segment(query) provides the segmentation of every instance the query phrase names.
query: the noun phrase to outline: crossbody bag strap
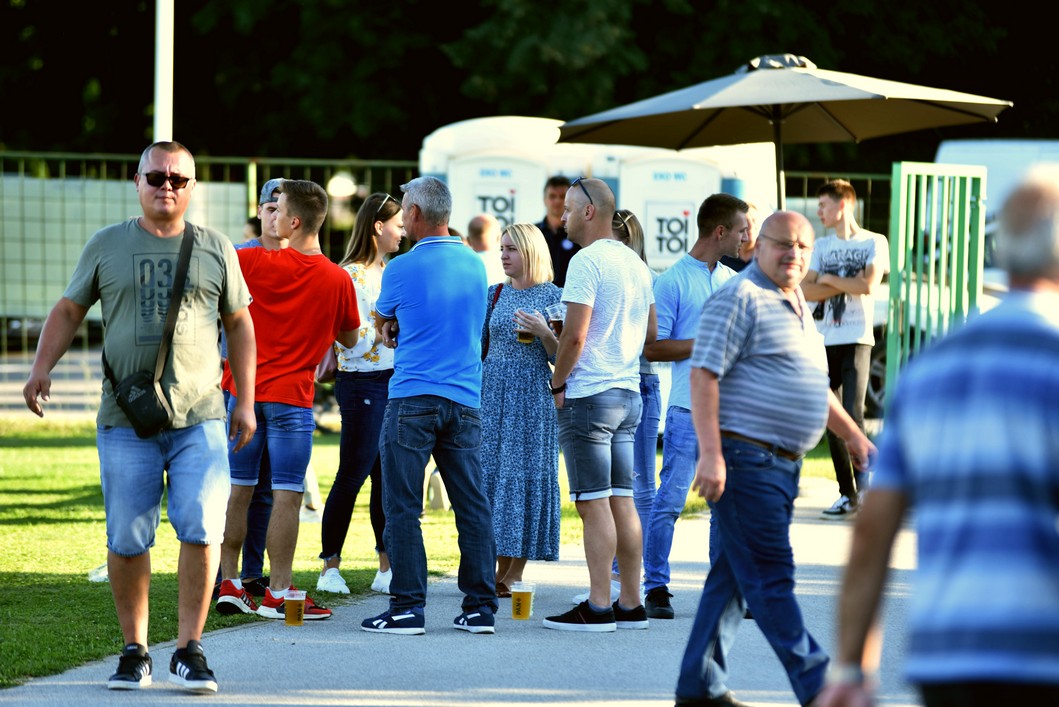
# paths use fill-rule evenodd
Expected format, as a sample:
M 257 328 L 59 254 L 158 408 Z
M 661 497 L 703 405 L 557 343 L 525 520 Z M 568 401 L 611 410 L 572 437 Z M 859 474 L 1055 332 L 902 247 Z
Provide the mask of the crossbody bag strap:
M 156 382 L 160 379 L 166 363 L 179 312 L 180 304 L 185 287 L 193 243 L 192 225 L 185 221 L 185 228 L 176 272 L 164 329 L 157 356 L 154 377 Z
M 489 321 L 490 322 L 493 310 L 503 287 L 503 283 L 499 283 L 490 304 L 486 319 L 485 340 L 483 348 L 483 361 L 488 350 L 490 337 Z

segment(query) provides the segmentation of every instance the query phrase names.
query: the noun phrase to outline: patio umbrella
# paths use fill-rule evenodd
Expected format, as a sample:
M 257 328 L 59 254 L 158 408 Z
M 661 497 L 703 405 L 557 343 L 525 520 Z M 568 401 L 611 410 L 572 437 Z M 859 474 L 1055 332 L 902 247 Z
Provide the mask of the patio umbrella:
M 560 128 L 559 142 L 622 144 L 675 149 L 773 141 L 776 155 L 778 208 L 785 208 L 782 148 L 785 143 L 857 142 L 869 138 L 931 128 L 979 122 L 995 122 L 998 114 L 1013 103 L 986 97 L 820 69 L 805 58 L 788 54 L 756 57 L 730 75 L 564 123 Z

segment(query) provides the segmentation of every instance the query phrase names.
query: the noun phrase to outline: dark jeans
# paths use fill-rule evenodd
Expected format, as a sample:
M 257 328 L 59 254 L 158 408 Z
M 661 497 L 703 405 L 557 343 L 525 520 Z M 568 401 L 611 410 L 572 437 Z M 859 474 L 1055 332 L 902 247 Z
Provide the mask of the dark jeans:
M 827 345 L 826 350 L 830 387 L 839 398 L 844 409 L 863 433 L 864 404 L 870 369 L 871 346 L 865 344 Z M 828 429 L 827 437 L 840 494 L 856 500 L 858 492 L 866 490 L 866 474 L 855 472 L 845 442 Z
M 1059 683 L 1050 685 L 991 682 L 962 682 L 960 683 L 925 684 L 919 686 L 923 696 L 925 707 L 997 707 L 1003 705 L 1059 705 Z
M 386 544 L 392 568 L 390 611 L 398 612 L 426 605 L 427 563 L 420 522 L 423 505 L 424 479 L 427 463 L 432 454 L 439 469 L 454 512 L 461 558 L 458 573 L 458 585 L 464 596 L 463 611 L 486 610 L 494 614 L 498 607 L 495 590 L 495 569 L 496 553 L 490 503 L 483 490 L 480 455 L 481 421 L 479 409 L 468 407 L 438 396 L 422 395 L 390 400 L 387 404 L 380 444 L 383 481 L 383 500 L 386 516 Z
M 358 494 L 365 480 L 371 478 L 370 501 L 370 515 L 377 551 L 385 552 L 384 534 L 385 516 L 382 505 L 382 486 L 379 444 L 388 395 L 388 385 L 393 369 L 373 372 L 337 372 L 334 386 L 335 396 L 340 408 L 341 430 L 339 466 L 323 512 L 321 534 L 322 546 L 321 559 L 340 558 Z
M 727 692 L 728 655 L 748 605 L 759 627 L 785 669 L 800 704 L 808 704 L 823 687 L 829 657 L 806 629 L 794 593 L 794 562 L 789 533 L 802 462 L 784 459 L 759 446 L 726 438 L 721 442 L 727 470 L 727 484 L 721 499 L 711 505 L 711 565 L 682 662 L 676 692 L 678 699 L 716 698 Z
M 255 579 L 263 576 L 264 559 L 267 532 L 273 504 L 271 481 L 271 468 L 267 448 L 261 458 L 258 484 L 256 486 L 247 511 L 247 529 L 242 552 L 242 569 L 240 575 L 241 579 Z M 228 409 L 230 394 L 224 390 L 225 409 Z M 218 568 L 217 583 L 222 580 L 220 567 Z

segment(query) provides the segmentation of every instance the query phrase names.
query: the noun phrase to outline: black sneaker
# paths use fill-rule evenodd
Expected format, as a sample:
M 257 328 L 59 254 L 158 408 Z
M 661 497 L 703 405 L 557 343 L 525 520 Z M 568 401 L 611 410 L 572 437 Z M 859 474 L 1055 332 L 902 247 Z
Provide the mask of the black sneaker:
M 109 679 L 107 685 L 108 689 L 117 690 L 135 690 L 152 685 L 152 672 L 153 664 L 146 647 L 139 644 L 133 643 L 125 646 L 119 660 L 118 670 Z
M 472 612 L 462 612 L 454 621 L 454 629 L 465 631 L 472 633 L 495 634 L 495 619 L 493 613 L 483 609 L 480 609 Z
M 558 630 L 585 632 L 612 632 L 617 630 L 613 608 L 608 608 L 604 613 L 597 613 L 590 608 L 588 601 L 584 601 L 569 611 L 560 615 L 548 617 L 543 621 L 543 627 Z
M 647 629 L 649 625 L 647 614 L 643 605 L 640 605 L 633 609 L 623 609 L 616 600 L 612 606 L 615 618 L 616 625 L 618 629 Z
M 215 675 L 209 668 L 200 642 L 192 640 L 187 643 L 186 649 L 177 649 L 171 658 L 169 682 L 182 686 L 190 691 L 199 693 L 216 692 L 218 688 Z
M 670 599 L 673 595 L 669 593 L 666 585 L 654 588 L 647 592 L 645 599 L 646 614 L 649 618 L 660 619 L 674 619 L 674 611 L 671 605 Z

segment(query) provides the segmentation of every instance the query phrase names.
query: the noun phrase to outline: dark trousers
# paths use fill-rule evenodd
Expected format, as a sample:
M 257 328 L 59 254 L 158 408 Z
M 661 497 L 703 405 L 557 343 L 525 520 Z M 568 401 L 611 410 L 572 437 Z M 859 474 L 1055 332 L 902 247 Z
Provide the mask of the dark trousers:
M 826 350 L 830 388 L 838 397 L 844 409 L 859 427 L 863 432 L 864 404 L 870 369 L 871 346 L 865 344 L 827 345 Z M 856 500 L 858 492 L 866 489 L 866 476 L 859 472 L 855 473 L 845 442 L 828 429 L 827 437 L 840 494 Z

